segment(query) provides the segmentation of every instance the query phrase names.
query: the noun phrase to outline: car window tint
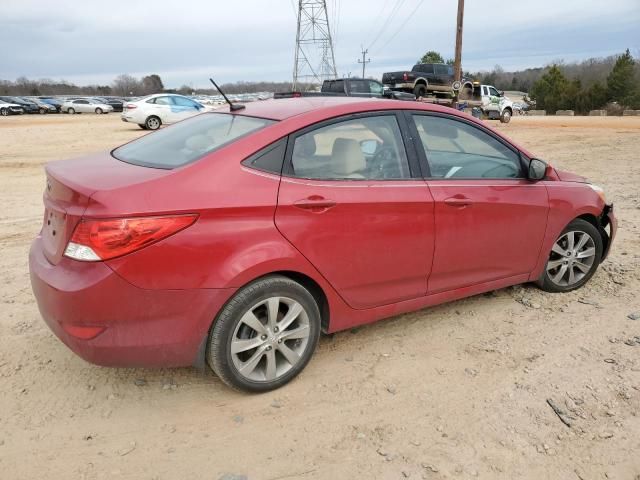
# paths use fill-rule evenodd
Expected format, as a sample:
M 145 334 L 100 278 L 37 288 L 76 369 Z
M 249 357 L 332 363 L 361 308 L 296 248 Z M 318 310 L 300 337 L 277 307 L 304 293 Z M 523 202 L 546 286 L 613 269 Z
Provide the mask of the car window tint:
M 417 115 L 413 116 L 420 140 L 426 155 L 432 178 L 521 178 L 521 169 L 519 155 L 489 134 L 474 126 L 461 121 L 437 116 Z
M 180 122 L 167 129 L 163 129 L 135 140 L 116 149 L 111 153 L 114 157 L 127 163 L 144 166 L 170 169 L 190 163 L 219 148 L 241 137 L 276 122 L 272 120 L 220 113 L 207 113 Z
M 493 87 L 489 87 L 490 95 L 497 96 L 499 96 L 499 92 Z
M 368 84 L 369 83 L 363 80 L 351 80 L 350 82 L 351 92 L 354 93 L 369 93 Z
M 167 96 L 162 96 L 164 97 L 156 97 L 154 103 L 158 105 L 173 105 L 172 98 Z
M 437 64 L 433 67 L 435 67 L 435 73 L 439 75 L 446 75 L 448 72 L 448 67 L 447 65 Z
M 348 120 L 322 127 L 297 137 L 295 141 L 292 156 L 293 175 L 300 177 L 315 179 L 401 179 L 410 177 L 409 167 L 399 127 L 394 115 L 385 115 Z
M 335 93 L 344 93 L 344 85 L 342 81 L 333 81 L 335 82 L 331 82 L 329 89 L 330 92 Z
M 197 107 L 197 104 L 193 101 L 187 98 L 183 97 L 172 97 L 174 104 L 178 106 L 188 107 L 195 108 Z
M 280 175 L 286 151 L 287 141 L 285 138 L 263 149 L 259 152 L 246 159 L 242 163 L 246 166 L 261 170 Z

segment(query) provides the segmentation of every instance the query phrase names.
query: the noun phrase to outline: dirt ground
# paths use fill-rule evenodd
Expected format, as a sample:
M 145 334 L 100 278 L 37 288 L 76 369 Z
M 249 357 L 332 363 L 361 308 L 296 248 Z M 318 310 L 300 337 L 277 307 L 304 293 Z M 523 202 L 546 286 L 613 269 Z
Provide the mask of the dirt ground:
M 212 375 L 204 376 L 191 369 L 156 370 L 100 368 L 83 362 L 58 341 L 42 322 L 29 286 L 27 251 L 41 224 L 44 162 L 111 148 L 145 132 L 110 115 L 0 117 L 0 267 L 2 271 L 0 323 L 0 478 L 5 479 L 306 479 L 496 478 L 501 479 L 640 479 L 640 320 L 631 320 L 627 314 L 640 311 L 640 118 L 515 118 L 509 125 L 492 124 L 558 167 L 581 173 L 603 186 L 615 205 L 621 227 L 611 255 L 588 285 L 570 294 L 546 294 L 529 285 L 510 288 L 425 310 L 321 339 L 317 353 L 301 376 L 285 388 L 264 395 L 244 395 L 231 391 Z M 570 428 L 564 425 L 547 404 L 549 398 L 572 418 Z

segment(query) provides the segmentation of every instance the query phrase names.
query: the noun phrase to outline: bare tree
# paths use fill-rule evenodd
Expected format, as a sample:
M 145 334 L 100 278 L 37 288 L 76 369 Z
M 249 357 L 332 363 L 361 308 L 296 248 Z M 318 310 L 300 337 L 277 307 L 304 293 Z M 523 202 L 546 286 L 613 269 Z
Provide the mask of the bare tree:
M 139 95 L 143 93 L 142 83 L 137 79 L 130 75 L 126 74 L 122 74 L 116 77 L 112 83 L 112 91 L 117 95 L 125 97 L 128 96 L 135 96 Z

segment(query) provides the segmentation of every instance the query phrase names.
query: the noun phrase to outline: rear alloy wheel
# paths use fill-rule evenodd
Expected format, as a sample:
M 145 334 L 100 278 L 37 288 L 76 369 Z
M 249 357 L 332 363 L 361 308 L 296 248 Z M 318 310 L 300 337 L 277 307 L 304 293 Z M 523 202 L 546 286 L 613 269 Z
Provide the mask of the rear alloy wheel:
M 150 130 L 155 130 L 159 129 L 161 125 L 161 119 L 155 116 L 151 116 L 149 117 L 148 117 L 145 123 L 146 128 Z
M 75 114 L 75 109 L 73 108 L 68 108 L 67 113 L 72 115 Z
M 9 114 L 9 112 L 7 108 L 0 108 L 0 115 L 3 116 L 8 116 Z
M 602 238 L 599 231 L 591 224 L 584 220 L 576 219 L 567 226 L 553 245 L 543 274 L 538 284 L 543 290 L 551 292 L 567 292 L 583 286 L 594 274 L 601 260 L 603 249 Z
M 98 106 L 95 110 L 95 113 L 99 115 L 102 114 L 103 114 L 103 110 L 99 107 Z
M 286 277 L 270 276 L 256 281 L 240 290 L 218 315 L 210 334 L 207 356 L 207 362 L 220 379 L 233 388 L 251 392 L 262 392 L 276 389 L 293 379 L 308 363 L 318 342 L 320 331 L 320 315 L 317 303 L 311 293 L 298 283 Z

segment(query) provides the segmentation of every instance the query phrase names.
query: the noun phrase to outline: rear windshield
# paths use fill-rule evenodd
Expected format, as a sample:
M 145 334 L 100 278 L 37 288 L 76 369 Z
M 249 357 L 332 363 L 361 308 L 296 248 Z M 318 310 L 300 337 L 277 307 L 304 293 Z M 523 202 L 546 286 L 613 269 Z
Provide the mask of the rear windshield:
M 241 137 L 276 122 L 272 120 L 221 113 L 207 113 L 185 120 L 167 128 L 142 137 L 116 149 L 111 153 L 115 158 L 127 163 L 143 166 L 168 169 L 179 167 L 194 161 L 215 150 Z

